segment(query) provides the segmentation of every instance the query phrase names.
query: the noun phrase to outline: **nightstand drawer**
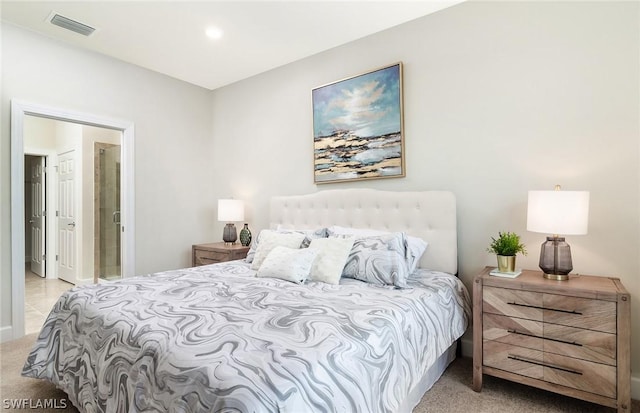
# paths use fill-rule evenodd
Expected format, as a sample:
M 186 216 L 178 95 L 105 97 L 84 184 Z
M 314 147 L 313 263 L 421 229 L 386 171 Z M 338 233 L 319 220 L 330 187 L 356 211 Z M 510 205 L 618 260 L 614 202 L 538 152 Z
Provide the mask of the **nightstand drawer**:
M 616 366 L 616 352 L 617 338 L 615 334 L 607 333 L 572 327 L 544 323 L 544 338 L 543 351 L 551 353 L 560 354 L 571 357 Z
M 196 257 L 195 260 L 196 258 L 195 266 L 200 266 L 213 264 L 222 262 L 224 262 L 219 260 L 215 260 L 205 257 Z
M 483 299 L 483 313 L 489 313 L 509 316 L 532 320 L 583 328 L 611 333 L 616 333 L 616 302 L 581 298 L 560 295 L 486 286 L 484 290 Z
M 616 396 L 616 371 L 615 367 L 548 353 L 536 350 L 494 341 L 483 341 L 483 353 L 484 365 L 520 375 L 553 383 L 612 398 Z
M 544 380 L 553 383 L 593 393 L 612 398 L 616 398 L 616 367 L 605 365 L 544 352 Z
M 484 365 L 528 377 L 542 380 L 544 376 L 543 360 L 544 362 L 543 352 L 536 350 L 495 341 L 483 341 L 483 355 Z
M 616 302 L 564 296 L 565 295 L 544 294 L 543 299 L 543 306 L 546 310 L 544 312 L 543 318 L 545 322 L 565 325 L 611 333 L 616 333 Z
M 217 251 L 199 250 L 196 249 L 195 252 L 196 265 L 205 265 L 220 262 L 226 261 L 230 255 L 228 253 L 218 252 Z
M 488 340 L 494 340 L 499 342 L 557 354 L 561 354 L 575 358 L 612 365 L 616 365 L 616 335 L 607 333 L 517 318 L 484 313 L 483 318 L 483 339 Z
M 510 317 L 495 314 L 483 313 L 483 338 L 486 340 L 493 340 L 508 344 L 539 350 L 543 350 L 543 338 L 544 330 L 542 322 L 529 320 L 520 318 Z
M 484 287 L 483 298 L 483 312 L 516 317 L 526 319 L 539 321 L 543 321 L 543 312 L 542 308 L 543 302 L 543 293 L 493 287 Z

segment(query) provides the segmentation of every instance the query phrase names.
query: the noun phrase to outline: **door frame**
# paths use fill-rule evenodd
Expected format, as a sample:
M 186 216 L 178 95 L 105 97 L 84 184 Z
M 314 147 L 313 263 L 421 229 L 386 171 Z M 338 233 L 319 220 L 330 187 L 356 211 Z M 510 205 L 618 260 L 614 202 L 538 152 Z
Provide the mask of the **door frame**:
M 25 279 L 24 260 L 25 256 L 24 207 L 24 117 L 29 115 L 122 131 L 121 179 L 122 212 L 121 216 L 122 228 L 122 277 L 133 276 L 135 269 L 135 218 L 134 209 L 135 205 L 134 188 L 134 126 L 133 122 L 51 107 L 12 99 L 11 104 L 11 227 L 12 315 L 11 335 L 14 340 L 25 335 Z
M 55 211 L 57 203 L 56 193 L 53 189 L 57 187 L 57 177 L 54 170 L 56 154 L 54 150 L 31 147 L 25 147 L 23 158 L 28 155 L 44 157 L 46 166 L 46 174 L 44 183 L 46 196 L 45 203 L 45 209 L 47 212 L 45 219 L 46 232 L 45 241 L 45 246 L 47 258 L 45 265 L 45 279 L 53 279 L 57 278 L 57 273 L 54 258 L 56 249 L 55 236 L 49 235 L 49 231 L 55 230 Z

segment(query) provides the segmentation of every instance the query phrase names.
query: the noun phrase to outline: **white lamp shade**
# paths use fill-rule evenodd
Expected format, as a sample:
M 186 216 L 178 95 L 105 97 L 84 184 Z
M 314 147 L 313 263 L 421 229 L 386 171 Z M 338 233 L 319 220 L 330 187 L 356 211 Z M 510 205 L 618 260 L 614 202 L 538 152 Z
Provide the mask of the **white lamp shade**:
M 528 231 L 550 234 L 561 235 L 580 235 L 587 234 L 588 225 L 589 203 L 589 191 L 572 191 L 553 190 L 549 191 L 528 191 L 527 228 Z
M 243 221 L 244 219 L 244 205 L 243 201 L 239 200 L 231 199 L 219 199 L 218 202 L 218 221 L 228 222 Z

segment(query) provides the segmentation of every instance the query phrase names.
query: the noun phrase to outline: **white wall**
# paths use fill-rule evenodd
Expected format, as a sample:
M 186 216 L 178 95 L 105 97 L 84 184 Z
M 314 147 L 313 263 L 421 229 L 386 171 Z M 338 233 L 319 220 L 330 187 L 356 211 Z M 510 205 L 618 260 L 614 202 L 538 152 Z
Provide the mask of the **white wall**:
M 485 265 L 495 265 L 495 258 L 485 252 L 491 237 L 504 229 L 520 233 L 531 254 L 518 260 L 520 267 L 536 269 L 539 249 L 545 235 L 526 232 L 527 190 L 550 189 L 558 183 L 568 190 L 589 190 L 591 195 L 589 235 L 569 237 L 574 259 L 574 272 L 620 277 L 632 296 L 632 370 L 640 380 L 640 206 L 639 45 L 639 3 L 507 2 L 468 2 L 214 91 L 213 109 L 214 163 L 216 182 L 209 187 L 217 197 L 232 195 L 246 201 L 246 219 L 254 233 L 268 225 L 268 200 L 271 195 L 307 193 L 330 188 L 368 187 L 391 190 L 450 189 L 458 200 L 460 275 L 467 286 Z M 407 177 L 403 178 L 317 186 L 313 184 L 311 88 L 399 61 L 404 63 L 404 109 Z M 216 232 L 222 232 L 222 224 L 216 224 Z
M 0 112 L 0 328 L 11 326 L 11 320 L 10 174 L 10 99 L 134 122 L 135 128 L 135 167 L 136 273 L 141 274 L 190 265 L 191 244 L 212 240 L 215 215 L 215 198 L 210 188 L 213 177 L 212 159 L 214 151 L 211 136 L 211 92 L 207 90 L 125 63 L 63 44 L 3 22 L 1 28 L 2 72 Z
M 25 136 L 24 145 L 25 149 L 57 150 L 56 129 L 56 122 L 50 119 L 32 116 L 29 116 L 25 118 L 23 135 Z

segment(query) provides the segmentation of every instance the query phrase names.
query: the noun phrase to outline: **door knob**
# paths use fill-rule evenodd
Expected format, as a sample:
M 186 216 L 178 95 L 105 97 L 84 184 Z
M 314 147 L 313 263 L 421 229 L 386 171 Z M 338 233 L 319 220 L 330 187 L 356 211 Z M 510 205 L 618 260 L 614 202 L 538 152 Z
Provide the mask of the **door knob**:
M 76 223 L 74 222 L 70 222 L 72 223 L 67 224 L 68 226 L 75 227 L 76 225 Z
M 30 223 L 34 223 L 34 220 L 33 219 L 29 219 L 28 223 L 29 222 Z

